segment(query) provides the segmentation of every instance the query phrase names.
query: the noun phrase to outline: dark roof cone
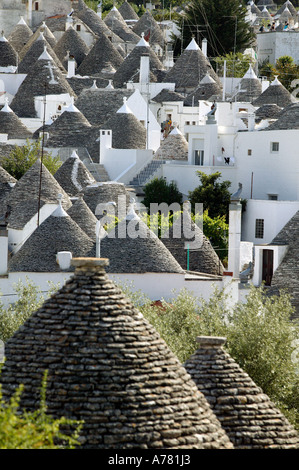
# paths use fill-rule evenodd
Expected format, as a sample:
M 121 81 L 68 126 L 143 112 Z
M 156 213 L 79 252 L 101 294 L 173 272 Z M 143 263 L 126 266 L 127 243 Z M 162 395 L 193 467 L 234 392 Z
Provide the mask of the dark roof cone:
M 34 409 L 39 398 L 40 385 L 44 371 L 48 369 L 47 388 L 47 411 L 52 417 L 66 416 L 71 419 L 84 419 L 81 435 L 81 448 L 113 449 L 154 448 L 184 449 L 189 448 L 217 449 L 232 448 L 232 445 L 207 402 L 176 357 L 152 326 L 108 277 L 104 269 L 109 260 L 98 258 L 81 258 L 71 260 L 76 269 L 70 280 L 35 312 L 5 345 L 6 360 L 1 375 L 4 397 L 13 393 L 20 383 L 26 384 L 21 400 L 21 408 Z

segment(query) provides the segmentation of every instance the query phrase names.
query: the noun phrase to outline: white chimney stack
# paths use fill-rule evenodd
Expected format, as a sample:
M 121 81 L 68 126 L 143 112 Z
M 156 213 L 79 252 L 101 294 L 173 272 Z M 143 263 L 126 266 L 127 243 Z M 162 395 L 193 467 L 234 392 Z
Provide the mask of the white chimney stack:
M 150 71 L 149 59 L 149 55 L 145 54 L 147 55 L 142 55 L 140 59 L 140 69 L 139 80 L 140 84 L 147 84 L 149 83 Z
M 8 271 L 8 231 L 6 225 L 0 225 L 0 275 L 6 275 Z
M 75 76 L 76 62 L 73 56 L 69 56 L 68 61 L 68 69 L 67 78 L 73 78 L 71 77 Z
M 69 269 L 71 265 L 72 256 L 72 252 L 62 251 L 60 252 L 58 252 L 56 256 L 57 263 L 59 264 L 60 269 L 65 270 Z
M 202 48 L 202 52 L 206 58 L 207 56 L 207 40 L 205 37 L 202 41 L 202 45 L 201 50 Z

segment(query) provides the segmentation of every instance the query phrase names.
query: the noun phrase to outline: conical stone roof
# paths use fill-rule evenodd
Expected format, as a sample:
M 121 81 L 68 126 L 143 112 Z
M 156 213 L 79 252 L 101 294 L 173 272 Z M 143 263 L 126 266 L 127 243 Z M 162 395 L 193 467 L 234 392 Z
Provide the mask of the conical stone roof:
M 48 53 L 51 57 L 56 65 L 62 72 L 66 71 L 61 62 L 55 53 L 52 47 L 41 33 L 39 37 L 34 41 L 28 51 L 25 55 L 20 62 L 18 66 L 18 73 L 22 73 L 26 74 L 30 72 L 31 68 L 43 53 L 46 47 Z
M 283 108 L 292 103 L 296 100 L 286 88 L 276 78 L 260 96 L 252 102 L 253 106 L 258 107 L 262 106 L 264 104 L 275 104 L 278 106 Z
M 76 101 L 76 106 L 84 115 L 92 125 L 99 126 L 101 125 L 117 112 L 118 109 L 122 106 L 124 98 L 129 98 L 134 92 L 134 90 L 122 89 L 89 88 L 82 91 L 82 92 Z
M 184 106 L 197 106 L 199 100 L 219 99 L 219 97 L 222 97 L 222 90 L 219 84 L 208 74 L 200 81 L 200 82 L 197 88 L 187 96 L 184 102 Z
M 130 196 L 123 183 L 116 183 L 118 182 L 105 182 L 97 183 L 93 185 L 87 186 L 84 191 L 83 198 L 86 203 L 90 209 L 95 215 L 98 204 L 105 204 L 111 202 L 115 202 L 116 206 L 114 211 L 117 217 L 121 219 L 125 217 L 130 203 Z
M 6 38 L 3 34 L 1 38 L 0 36 L 0 70 L 1 72 L 1 68 L 12 67 L 16 67 L 18 63 L 18 55 L 14 48 L 13 47 Z
M 163 70 L 163 66 L 155 52 L 150 48 L 148 43 L 142 38 L 139 42 L 123 61 L 116 71 L 114 75 L 113 80 L 114 86 L 119 88 L 123 88 L 128 81 L 139 81 L 139 76 L 140 64 L 141 56 L 145 55 L 149 55 L 149 60 L 150 72 L 155 75 L 156 70 Z M 150 80 L 153 81 L 153 76 Z
M 107 271 L 113 273 L 177 273 L 183 274 L 183 270 L 170 252 L 159 239 L 136 214 L 130 207 L 127 216 L 112 230 L 101 240 L 100 251 L 103 257 L 109 257 L 110 261 Z M 93 256 L 95 247 L 90 255 Z
M 100 36 L 104 33 L 107 37 L 111 38 L 113 43 L 123 43 L 124 41 L 112 31 L 108 27 L 95 11 L 90 8 L 85 8 L 81 10 L 76 12 L 75 16 L 82 20 L 94 33 Z
M 9 272 L 54 272 L 61 270 L 56 260 L 56 256 L 59 251 L 70 251 L 73 256 L 84 256 L 91 250 L 94 243 L 70 216 L 59 206 L 32 234 L 25 242 L 19 250 L 11 259 L 9 263 Z
M 78 68 L 89 52 L 89 48 L 85 42 L 77 32 L 71 25 L 64 33 L 58 41 L 53 49 L 57 56 L 66 70 L 68 65 L 66 58 L 68 55 L 73 56 L 75 60 Z
M 267 289 L 268 295 L 279 295 L 279 291 L 285 291 L 289 293 L 291 303 L 294 308 L 294 312 L 292 315 L 292 319 L 299 320 L 299 263 L 298 242 L 299 210 L 294 215 L 273 239 L 270 245 L 287 245 L 287 250 L 283 258 L 274 273 L 271 282 L 271 286 Z
M 299 449 L 299 435 L 281 412 L 275 406 L 268 397 L 239 366 L 227 352 L 222 347 L 225 342 L 225 338 L 199 337 L 197 340 L 199 344 L 198 350 L 185 362 L 184 366 L 200 390 L 204 395 L 215 413 L 236 449 Z
M 100 74 L 102 70 L 108 62 L 116 69 L 122 64 L 123 58 L 111 42 L 104 33 L 101 33 L 96 42 L 80 65 L 77 70 L 77 74 L 82 76 L 87 75 L 93 75 Z
M 152 101 L 159 103 L 167 102 L 172 101 L 184 101 L 184 96 L 179 93 L 176 92 L 168 89 L 162 89 L 156 96 L 152 98 Z
M 276 15 L 281 15 L 285 9 L 287 7 L 291 14 L 291 15 L 295 16 L 297 15 L 297 11 L 296 9 L 290 0 L 288 0 L 277 10 Z
M 129 28 L 123 19 L 121 20 L 116 18 L 110 17 L 109 20 L 106 16 L 105 21 L 106 25 L 125 42 L 128 43 L 137 44 L 140 39 L 138 35 L 133 32 L 131 28 Z
M 124 20 L 139 20 L 139 18 L 137 14 L 131 5 L 127 0 L 125 0 L 122 4 L 118 9 L 119 13 L 120 13 Z
M 155 153 L 155 159 L 170 160 L 179 160 L 188 161 L 188 143 L 186 139 L 179 129 L 175 127 L 162 142 L 160 146 Z
M 89 237 L 91 240 L 96 241 L 96 225 L 98 220 L 94 214 L 89 208 L 83 199 L 84 197 L 80 196 L 75 200 L 72 199 L 73 204 L 67 211 L 68 214 L 79 226 Z
M 276 121 L 271 124 L 267 129 L 268 130 L 282 130 L 295 129 L 299 129 L 299 103 L 294 103 L 290 105 L 289 105 L 282 111 L 275 117 L 277 117 Z
M 32 30 L 30 28 L 24 20 L 22 17 L 21 19 L 13 29 L 8 36 L 8 40 L 18 54 L 19 54 L 30 38 L 33 34 Z
M 177 217 L 170 229 L 161 236 L 161 240 L 167 248 L 172 254 L 183 269 L 188 269 L 187 257 L 189 252 L 189 271 L 199 272 L 214 275 L 223 275 L 223 266 L 219 258 L 207 237 L 203 233 L 201 229 L 193 222 L 187 209 L 183 209 L 183 214 L 179 217 Z
M 205 77 L 207 73 L 214 79 L 217 84 L 221 87 L 221 82 L 217 75 L 214 71 L 209 61 L 202 52 L 193 38 L 190 43 L 176 61 L 172 68 L 167 73 L 163 82 L 174 82 L 176 85 L 176 91 L 183 92 L 190 92 L 197 88 L 200 81 Z
M 71 96 L 76 97 L 75 93 L 59 69 L 51 59 L 51 57 L 45 50 L 39 58 L 30 69 L 24 80 L 21 84 L 10 105 L 14 112 L 20 117 L 37 117 L 34 99 L 35 96 L 45 96 L 45 85 L 47 95 L 55 95 L 68 94 Z M 54 83 L 51 76 L 51 75 L 53 74 Z
M 11 206 L 17 208 L 19 204 L 26 200 L 30 200 L 37 208 L 37 203 L 39 195 L 39 190 L 41 189 L 40 194 L 41 201 L 48 202 L 57 203 L 58 194 L 62 194 L 63 198 L 63 208 L 68 209 L 71 205 L 70 198 L 49 171 L 43 164 L 41 166 L 41 161 L 38 159 L 17 182 L 11 191 L 10 190 L 8 201 Z M 40 185 L 40 180 L 41 182 L 41 188 Z
M 262 91 L 262 86 L 261 82 L 256 75 L 251 65 L 250 65 L 248 70 L 242 78 L 240 82 L 240 91 L 237 93 L 236 98 L 237 101 L 250 102 L 257 98 L 261 95 Z
M 99 127 L 103 130 L 112 130 L 112 147 L 122 149 L 146 149 L 146 130 L 142 123 L 138 120 L 132 112 L 123 112 L 122 108 L 112 115 L 103 125 Z
M 39 398 L 40 383 L 45 369 L 49 370 L 47 381 L 47 411 L 52 417 L 66 416 L 72 419 L 84 420 L 81 448 L 114 449 L 185 448 L 221 449 L 233 447 L 204 398 L 177 359 L 152 326 L 107 276 L 103 268 L 106 259 L 72 259 L 76 269 L 71 279 L 35 312 L 5 345 L 6 360 L 1 375 L 4 397 L 10 395 L 21 382 L 25 384 L 21 405 L 29 409 L 34 408 Z
M 164 44 L 165 42 L 162 31 L 159 25 L 156 21 L 151 13 L 147 10 L 139 19 L 137 23 L 133 25 L 133 30 L 140 38 L 143 32 L 146 36 L 150 33 L 149 42 L 150 45 L 158 44 L 162 48 L 164 48 Z
M 96 182 L 96 181 L 84 164 L 80 159 L 77 153 L 73 151 L 72 155 L 63 163 L 54 175 L 55 178 L 61 186 L 66 192 L 70 197 L 75 196 L 82 192 L 85 187 Z
M 256 122 L 258 122 L 263 119 L 277 119 L 282 109 L 283 108 L 281 108 L 275 104 L 264 104 L 258 108 L 255 114 L 256 114 Z
M 20 61 L 22 61 L 25 56 L 28 52 L 31 47 L 32 47 L 33 43 L 37 40 L 42 36 L 50 47 L 53 49 L 54 46 L 55 48 L 56 41 L 55 37 L 48 27 L 47 27 L 45 23 L 42 23 L 39 27 L 29 39 L 22 49 L 19 54 Z
M 8 139 L 26 139 L 32 137 L 32 133 L 22 122 L 9 106 L 7 101 L 5 105 L 0 111 L 0 125 L 1 133 L 8 134 Z
M 90 130 L 92 126 L 81 112 L 72 104 L 62 112 L 62 113 L 53 123 L 48 129 L 49 134 L 49 138 L 47 141 L 47 147 L 86 147 L 86 143 L 88 139 L 86 133 Z
M 1 201 L 6 198 L 12 189 L 15 184 L 16 184 L 17 180 L 12 176 L 1 166 L 0 167 L 0 201 Z

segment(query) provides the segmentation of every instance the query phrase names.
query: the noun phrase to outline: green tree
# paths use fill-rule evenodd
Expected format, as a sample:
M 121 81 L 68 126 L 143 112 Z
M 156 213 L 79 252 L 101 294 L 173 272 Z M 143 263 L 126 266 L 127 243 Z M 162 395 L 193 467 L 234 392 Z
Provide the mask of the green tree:
M 64 417 L 57 419 L 53 418 L 47 414 L 46 397 L 47 372 L 45 372 L 42 383 L 41 390 L 41 396 L 39 408 L 33 412 L 20 412 L 20 402 L 22 393 L 24 389 L 23 385 L 19 386 L 9 402 L 5 401 L 2 394 L 2 388 L 0 383 L 0 449 L 73 449 L 79 445 L 79 437 L 83 422 L 68 419 Z M 67 428 L 70 432 L 61 431 Z
M 27 139 L 26 144 L 22 146 L 17 146 L 10 152 L 9 156 L 3 157 L 0 156 L 0 165 L 12 176 L 18 180 L 22 177 L 31 166 L 35 163 L 38 158 L 41 158 L 41 139 L 37 140 L 32 143 Z M 59 157 L 60 156 L 54 157 L 49 153 L 45 152 L 42 159 L 45 166 L 49 170 L 52 175 L 58 170 L 62 163 Z
M 222 174 L 218 171 L 209 175 L 208 175 L 201 171 L 197 171 L 201 184 L 192 191 L 189 191 L 189 198 L 193 213 L 196 203 L 202 203 L 204 211 L 208 210 L 209 217 L 214 218 L 225 216 L 225 222 L 228 222 L 228 213 L 231 193 L 229 192 L 229 188 L 231 185 L 230 181 L 226 181 L 218 182 Z
M 35 311 L 41 306 L 45 299 L 58 289 L 58 285 L 56 285 L 49 283 L 49 291 L 46 293 L 41 292 L 40 288 L 27 278 L 26 283 L 19 281 L 13 286 L 15 298 L 14 301 L 7 306 L 0 302 L 0 340 L 6 342 L 18 329 L 32 314 Z
M 294 61 L 293 57 L 285 55 L 287 56 L 281 56 L 276 62 L 275 67 L 278 74 L 278 79 L 282 84 L 288 91 L 292 92 L 293 90 L 292 82 L 299 79 L 299 67 Z
M 182 204 L 183 200 L 182 195 L 178 189 L 177 185 L 173 180 L 169 183 L 162 177 L 157 177 L 145 185 L 144 190 L 144 198 L 142 204 L 150 210 L 150 203 L 156 203 L 158 204 L 165 203 L 168 205 L 175 203 Z
M 225 215 L 211 218 L 208 213 L 207 209 L 203 214 L 203 231 L 204 235 L 208 238 L 214 249 L 223 263 L 227 266 L 228 248 L 228 234 L 229 226 L 225 219 Z M 194 216 L 194 220 L 196 223 L 196 216 Z
M 208 300 L 197 297 L 185 289 L 173 294 L 173 298 L 163 302 L 160 306 L 154 305 L 142 295 L 134 292 L 131 297 L 132 302 L 155 327 L 182 363 L 197 349 L 196 337 L 201 335 L 206 336 L 223 336 L 227 338 L 225 348 L 235 360 L 263 390 L 285 414 L 299 431 L 299 386 L 298 366 L 299 330 L 298 325 L 290 320 L 293 310 L 289 295 L 282 292 L 279 296 L 267 296 L 263 287 L 257 288 L 252 285 L 245 300 L 232 307 L 227 292 L 216 288 Z
M 204 37 L 208 40 L 208 57 L 214 57 L 232 52 L 239 52 L 244 50 L 245 48 L 250 47 L 254 38 L 254 33 L 249 24 L 245 19 L 247 10 L 245 5 L 238 0 L 192 0 L 185 9 L 185 13 L 182 17 L 178 25 L 181 31 L 183 39 L 183 48 L 187 46 L 193 35 L 199 44 Z
M 243 54 L 239 52 L 235 54 L 231 52 L 223 56 L 220 56 L 215 59 L 216 68 L 218 75 L 223 75 L 224 69 L 224 63 L 226 60 L 226 77 L 235 77 L 242 78 L 248 70 L 249 66 L 254 64 L 254 60 L 251 56 L 247 54 Z

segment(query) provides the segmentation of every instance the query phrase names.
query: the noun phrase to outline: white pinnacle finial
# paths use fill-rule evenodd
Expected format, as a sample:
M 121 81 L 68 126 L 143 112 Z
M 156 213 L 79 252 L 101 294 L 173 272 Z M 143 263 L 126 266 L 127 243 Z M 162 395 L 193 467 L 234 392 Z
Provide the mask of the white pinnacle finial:
M 58 202 L 58 206 L 52 214 L 53 217 L 69 217 L 65 210 L 63 209 L 62 204 L 63 195 L 60 192 L 57 197 Z
M 5 112 L 9 113 L 13 112 L 11 108 L 9 106 L 8 101 L 9 101 L 7 97 L 5 99 L 5 104 L 3 108 L 2 107 L 1 112 Z

